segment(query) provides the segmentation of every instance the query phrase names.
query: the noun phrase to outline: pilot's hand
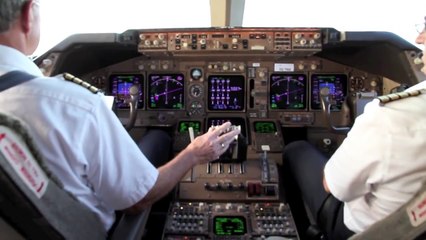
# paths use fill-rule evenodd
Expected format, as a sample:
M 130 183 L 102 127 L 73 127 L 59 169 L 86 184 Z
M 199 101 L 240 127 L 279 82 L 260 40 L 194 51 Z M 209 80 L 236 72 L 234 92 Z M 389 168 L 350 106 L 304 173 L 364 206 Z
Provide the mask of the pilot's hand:
M 220 155 L 221 155 L 228 149 L 230 144 L 234 141 L 235 137 L 240 133 L 240 129 L 235 128 L 229 131 L 231 124 L 229 121 L 219 126 L 209 128 L 208 132 L 196 138 L 188 145 L 187 150 L 190 150 L 194 156 L 195 164 L 199 164 L 206 163 L 210 161 L 218 159 Z

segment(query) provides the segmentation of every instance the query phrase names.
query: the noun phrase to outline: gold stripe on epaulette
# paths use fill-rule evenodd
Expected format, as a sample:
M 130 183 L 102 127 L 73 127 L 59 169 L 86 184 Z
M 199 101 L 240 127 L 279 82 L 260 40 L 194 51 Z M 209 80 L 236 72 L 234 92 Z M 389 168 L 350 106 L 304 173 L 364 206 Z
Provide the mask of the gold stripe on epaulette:
M 64 73 L 63 76 L 65 80 L 73 82 L 80 85 L 84 87 L 93 93 L 97 93 L 101 91 L 96 87 L 81 79 L 76 77 L 73 75 L 69 73 Z
M 393 101 L 410 97 L 420 95 L 424 89 L 419 89 L 421 90 L 414 90 L 401 92 L 395 93 L 390 94 L 377 97 L 377 98 L 380 102 L 381 105 L 383 105 L 392 101 Z

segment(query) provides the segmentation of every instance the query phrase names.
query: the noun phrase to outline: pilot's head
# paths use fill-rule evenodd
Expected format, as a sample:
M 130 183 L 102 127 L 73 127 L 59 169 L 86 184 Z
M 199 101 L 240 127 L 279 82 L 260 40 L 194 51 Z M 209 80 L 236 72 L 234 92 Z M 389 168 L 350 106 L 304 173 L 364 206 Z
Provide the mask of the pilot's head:
M 419 24 L 417 28 L 417 30 L 419 33 L 419 35 L 417 37 L 415 42 L 418 44 L 423 44 L 424 46 L 422 60 L 424 65 L 422 69 L 422 72 L 426 74 L 426 16 L 423 24 Z
M 36 49 L 39 43 L 40 37 L 40 21 L 39 0 L 0 0 L 0 44 L 15 48 L 16 49 L 27 55 L 31 55 Z

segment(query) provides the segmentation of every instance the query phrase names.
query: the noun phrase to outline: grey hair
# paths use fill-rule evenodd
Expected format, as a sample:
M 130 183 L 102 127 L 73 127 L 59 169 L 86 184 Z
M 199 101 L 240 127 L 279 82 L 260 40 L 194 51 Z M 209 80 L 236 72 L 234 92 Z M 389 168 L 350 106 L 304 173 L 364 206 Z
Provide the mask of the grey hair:
M 0 33 L 7 31 L 10 27 L 12 23 L 19 15 L 21 11 L 23 4 L 29 0 L 0 0 Z

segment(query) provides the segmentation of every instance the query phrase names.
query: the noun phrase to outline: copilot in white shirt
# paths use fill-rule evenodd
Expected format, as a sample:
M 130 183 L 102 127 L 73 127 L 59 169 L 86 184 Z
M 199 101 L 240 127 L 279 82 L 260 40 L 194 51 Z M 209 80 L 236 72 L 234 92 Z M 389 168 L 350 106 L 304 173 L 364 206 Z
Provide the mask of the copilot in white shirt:
M 387 103 L 381 107 L 377 99 L 367 104 L 364 113 L 357 118 L 353 127 L 342 144 L 327 163 L 325 169 L 325 177 L 331 192 L 338 199 L 345 202 L 344 209 L 344 221 L 346 226 L 354 232 L 361 232 L 377 221 L 382 219 L 408 201 L 419 189 L 426 175 L 426 94 L 419 95 Z M 408 90 L 426 88 L 426 82 L 422 81 Z

